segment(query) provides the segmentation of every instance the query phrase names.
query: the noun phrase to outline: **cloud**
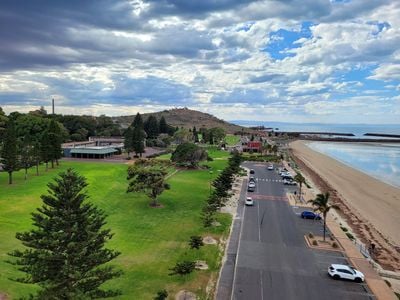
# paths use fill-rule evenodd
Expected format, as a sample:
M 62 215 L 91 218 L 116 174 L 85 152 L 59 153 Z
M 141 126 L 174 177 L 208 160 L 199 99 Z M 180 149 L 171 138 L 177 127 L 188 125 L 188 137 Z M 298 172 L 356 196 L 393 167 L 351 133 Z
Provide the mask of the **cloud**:
M 400 53 L 398 49 L 400 42 L 400 2 L 393 0 L 362 0 L 340 1 L 318 0 L 257 0 L 186 1 L 180 0 L 84 1 L 54 1 L 28 2 L 0 1 L 0 105 L 10 109 L 44 105 L 54 97 L 61 111 L 70 112 L 72 107 L 79 107 L 79 111 L 117 114 L 142 108 L 147 111 L 177 106 L 186 106 L 217 114 L 222 117 L 236 116 L 242 110 L 261 119 L 266 116 L 276 119 L 289 117 L 293 120 L 317 121 L 325 116 L 360 122 L 372 120 L 363 106 L 362 96 L 371 96 L 381 100 L 367 102 L 373 108 L 374 122 L 396 122 L 398 102 L 391 100 L 398 94 L 396 89 L 400 84 Z

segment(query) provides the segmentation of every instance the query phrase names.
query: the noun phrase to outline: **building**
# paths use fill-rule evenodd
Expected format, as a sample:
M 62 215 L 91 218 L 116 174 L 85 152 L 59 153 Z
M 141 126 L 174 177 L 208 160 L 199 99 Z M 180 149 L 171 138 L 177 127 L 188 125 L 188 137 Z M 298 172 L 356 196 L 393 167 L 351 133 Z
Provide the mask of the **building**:
M 247 141 L 243 146 L 243 152 L 262 152 L 262 142 L 260 141 Z
M 117 154 L 121 154 L 123 147 L 123 138 L 107 137 L 108 138 L 99 137 L 94 138 L 89 138 L 89 141 L 74 142 L 70 143 L 66 143 L 62 144 L 62 146 L 64 157 L 80 158 L 87 159 L 103 159 L 111 157 Z

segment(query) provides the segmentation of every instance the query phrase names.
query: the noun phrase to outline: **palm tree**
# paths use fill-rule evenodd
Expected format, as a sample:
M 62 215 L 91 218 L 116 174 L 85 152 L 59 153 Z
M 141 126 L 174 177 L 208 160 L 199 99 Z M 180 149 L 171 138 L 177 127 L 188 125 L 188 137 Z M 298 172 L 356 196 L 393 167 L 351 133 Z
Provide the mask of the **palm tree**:
M 326 230 L 326 218 L 327 214 L 331 208 L 338 209 L 340 208 L 336 205 L 329 205 L 328 203 L 330 195 L 328 191 L 324 194 L 318 194 L 314 200 L 309 200 L 308 202 L 312 204 L 313 207 L 314 205 L 314 211 L 318 211 L 323 214 L 323 229 L 324 227 L 323 234 L 323 239 L 325 242 Z
M 299 197 L 301 201 L 302 189 L 302 185 L 306 182 L 304 177 L 303 177 L 301 173 L 297 173 L 294 178 L 294 179 L 299 185 Z
M 278 146 L 277 145 L 273 145 L 271 148 L 271 150 L 274 154 L 275 156 L 277 154 L 278 150 Z

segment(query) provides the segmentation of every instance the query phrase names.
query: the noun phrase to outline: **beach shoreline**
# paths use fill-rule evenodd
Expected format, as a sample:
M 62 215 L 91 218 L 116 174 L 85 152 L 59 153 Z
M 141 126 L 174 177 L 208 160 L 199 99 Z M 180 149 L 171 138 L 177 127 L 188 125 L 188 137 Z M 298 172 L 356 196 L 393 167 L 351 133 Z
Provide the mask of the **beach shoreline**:
M 377 246 L 377 250 L 375 258 L 385 269 L 395 270 L 400 271 L 400 230 L 400 189 L 382 182 L 375 178 L 370 176 L 326 155 L 316 151 L 307 146 L 304 141 L 297 140 L 289 144 L 289 148 L 294 160 L 303 173 L 317 186 L 320 191 L 324 192 L 329 191 L 331 194 L 332 201 L 340 207 L 340 214 L 346 219 L 347 223 L 351 225 L 352 229 L 363 242 L 367 245 L 373 243 Z

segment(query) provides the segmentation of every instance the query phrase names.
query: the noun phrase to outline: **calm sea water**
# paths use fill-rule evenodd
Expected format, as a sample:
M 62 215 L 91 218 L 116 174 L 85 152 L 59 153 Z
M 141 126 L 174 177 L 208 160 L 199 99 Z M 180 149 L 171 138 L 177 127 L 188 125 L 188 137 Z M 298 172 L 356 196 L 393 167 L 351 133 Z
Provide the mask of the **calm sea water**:
M 364 173 L 384 182 L 400 188 L 400 144 L 383 144 L 361 143 L 313 142 L 309 142 L 307 145 L 314 150 L 331 157 Z
M 297 123 L 275 122 L 244 121 L 231 121 L 232 123 L 244 126 L 264 126 L 268 128 L 272 128 L 276 131 L 295 132 L 324 132 L 347 133 L 353 133 L 355 137 L 359 137 L 368 138 L 367 136 L 362 135 L 366 133 L 371 133 L 394 134 L 400 135 L 400 124 L 394 125 L 383 125 L 353 124 L 331 124 L 309 123 Z M 372 138 L 377 138 L 375 137 L 369 137 Z

